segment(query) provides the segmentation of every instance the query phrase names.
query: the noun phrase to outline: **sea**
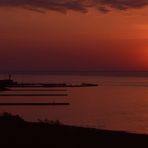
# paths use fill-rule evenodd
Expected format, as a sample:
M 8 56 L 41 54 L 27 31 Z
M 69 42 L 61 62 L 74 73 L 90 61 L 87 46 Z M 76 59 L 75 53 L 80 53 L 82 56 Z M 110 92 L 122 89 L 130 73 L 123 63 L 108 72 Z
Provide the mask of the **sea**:
M 101 129 L 124 131 L 135 133 L 144 133 L 148 134 L 148 77 L 128 76 L 115 76 L 81 75 L 65 75 L 67 74 L 60 75 L 42 74 L 38 75 L 32 74 L 17 74 L 12 76 L 13 80 L 14 80 L 20 83 L 64 83 L 76 85 L 83 83 L 87 83 L 98 84 L 98 87 L 83 87 L 53 88 L 12 88 L 12 91 L 0 92 L 0 94 L 67 94 L 67 96 L 0 96 L 0 103 L 14 103 L 18 102 L 23 103 L 31 102 L 35 103 L 40 102 L 56 103 L 61 102 L 67 102 L 71 105 L 61 106 L 0 106 L 0 113 L 8 112 L 16 115 L 16 114 L 28 121 L 36 121 L 40 120 L 45 121 L 60 121 L 62 124 L 96 128 Z M 6 78 L 6 75 L 0 75 L 0 79 Z M 41 89 L 47 89 L 44 91 Z

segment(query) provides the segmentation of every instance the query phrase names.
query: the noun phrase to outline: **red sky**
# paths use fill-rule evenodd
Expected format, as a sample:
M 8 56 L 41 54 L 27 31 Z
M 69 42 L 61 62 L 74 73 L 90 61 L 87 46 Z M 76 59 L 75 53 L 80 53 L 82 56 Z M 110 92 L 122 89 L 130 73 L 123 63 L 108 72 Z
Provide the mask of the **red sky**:
M 147 7 L 133 8 L 134 5 L 128 4 L 128 10 L 121 10 L 113 5 L 111 8 L 106 4 L 110 11 L 106 13 L 98 11 L 94 6 L 86 8 L 87 13 L 81 12 L 77 10 L 70 10 L 66 6 L 66 13 L 50 10 L 39 9 L 46 11 L 43 13 L 22 8 L 20 5 L 19 7 L 4 4 L 0 2 L 0 63 L 1 71 L 36 71 L 44 70 L 42 71 L 67 70 L 92 70 L 148 70 L 148 21 L 147 17 L 148 9 Z M 35 9 L 36 7 L 31 7 L 30 5 L 29 9 Z M 133 0 L 133 4 L 137 1 Z

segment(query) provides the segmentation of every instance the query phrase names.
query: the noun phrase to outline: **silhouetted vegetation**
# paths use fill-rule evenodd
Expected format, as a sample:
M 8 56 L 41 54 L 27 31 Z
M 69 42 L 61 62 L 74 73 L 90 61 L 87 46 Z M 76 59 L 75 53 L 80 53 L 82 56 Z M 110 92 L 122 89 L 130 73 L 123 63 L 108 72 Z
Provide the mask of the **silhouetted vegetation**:
M 148 147 L 148 135 L 140 134 L 134 134 L 123 132 L 117 132 L 113 131 L 101 130 L 90 128 L 86 128 L 70 126 L 63 125 L 56 121 L 57 122 L 52 122 L 47 120 L 38 122 L 29 122 L 25 121 L 21 118 L 18 116 L 14 116 L 10 114 L 6 113 L 4 113 L 4 114 L 0 116 L 0 146 L 3 148 L 9 147 L 20 148 L 24 147 L 27 148 L 39 148 L 37 147 L 44 148 L 83 148 L 87 147 L 94 148 L 94 147 L 101 148 L 107 147 L 107 148 L 111 147 L 120 148 L 128 148 L 126 147 L 132 148 L 136 147 L 143 148 Z

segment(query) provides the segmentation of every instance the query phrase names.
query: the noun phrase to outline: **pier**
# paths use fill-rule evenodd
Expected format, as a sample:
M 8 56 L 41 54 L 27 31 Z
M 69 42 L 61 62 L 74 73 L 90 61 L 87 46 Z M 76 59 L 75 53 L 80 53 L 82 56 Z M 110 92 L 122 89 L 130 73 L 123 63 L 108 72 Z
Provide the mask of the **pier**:
M 78 87 L 95 87 L 99 86 L 96 84 L 86 83 L 76 84 L 58 83 L 20 83 L 16 81 L 12 80 L 11 75 L 9 75 L 8 79 L 0 80 L 0 97 L 4 97 L 6 99 L 11 99 L 8 97 L 35 97 L 37 98 L 42 97 L 66 97 L 69 95 L 66 93 L 61 93 L 67 91 L 67 89 L 58 89 L 61 88 Z M 44 102 L 34 103 L 35 102 L 29 103 L 19 103 L 21 102 L 14 103 L 10 102 L 8 103 L 0 103 L 0 106 L 56 106 L 61 105 L 59 106 L 66 105 L 70 105 L 70 103 L 64 102 L 58 102 L 56 103 L 50 102 L 42 103 Z M 16 93 L 17 92 L 25 92 L 25 91 L 28 93 Z M 42 93 L 40 92 L 48 92 L 48 91 L 52 93 Z M 13 93 L 6 93 L 8 92 L 12 92 Z M 32 92 L 30 93 L 27 92 Z M 38 92 L 40 93 L 36 93 L 37 92 Z M 57 92 L 55 93 L 52 92 Z M 51 98 L 47 98 L 49 99 Z
M 54 97 L 58 96 L 56 97 L 61 96 L 61 97 L 64 96 L 68 96 L 68 94 L 0 94 L 0 96 L 6 97 L 11 96 L 17 96 L 15 97 L 20 96 L 27 96 L 25 97 L 29 96 L 27 97 L 31 96 L 42 97 L 52 96 Z
M 42 103 L 0 103 L 0 106 L 64 106 L 62 105 L 66 106 L 71 104 L 69 103 L 63 103 L 65 102 L 59 103 L 61 102 L 55 103 L 44 103 L 40 102 Z

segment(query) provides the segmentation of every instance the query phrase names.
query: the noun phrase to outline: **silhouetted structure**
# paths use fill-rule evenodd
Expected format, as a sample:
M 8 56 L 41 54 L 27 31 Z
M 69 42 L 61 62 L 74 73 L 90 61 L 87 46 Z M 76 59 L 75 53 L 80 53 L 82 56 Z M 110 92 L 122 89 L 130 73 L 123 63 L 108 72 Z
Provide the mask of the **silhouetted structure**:
M 78 84 L 74 84 L 58 83 L 19 83 L 11 79 L 11 75 L 10 74 L 8 79 L 0 80 L 0 87 L 21 87 L 19 88 L 24 87 L 29 87 L 27 88 L 31 87 L 29 88 L 34 87 L 50 87 L 48 88 L 55 87 L 94 87 L 98 86 L 98 84 L 84 83 Z
M 11 75 L 10 74 L 8 79 L 0 80 L 0 87 L 10 87 L 14 85 L 15 85 L 19 84 L 11 79 Z

